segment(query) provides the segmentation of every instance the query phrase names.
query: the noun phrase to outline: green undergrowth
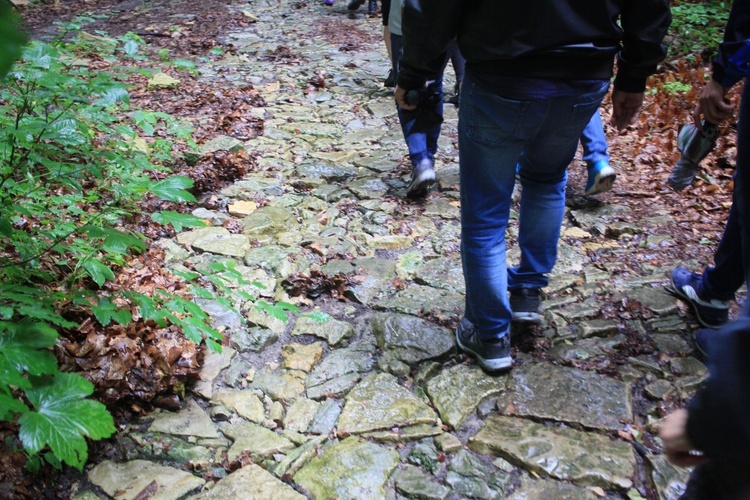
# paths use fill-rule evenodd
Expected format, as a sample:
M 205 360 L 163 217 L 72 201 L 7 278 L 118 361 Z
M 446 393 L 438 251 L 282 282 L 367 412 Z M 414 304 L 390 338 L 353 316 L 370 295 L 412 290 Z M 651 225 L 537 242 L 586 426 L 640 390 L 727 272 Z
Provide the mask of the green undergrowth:
M 263 303 L 232 288 L 245 282 L 231 264 L 216 264 L 206 272 L 174 277 L 186 281 L 191 292 L 179 294 L 160 289 L 147 293 L 112 285 L 119 271 L 134 257 L 148 250 L 147 239 L 127 225 L 142 200 L 152 197 L 176 204 L 195 202 L 190 178 L 171 174 L 169 167 L 176 149 L 195 149 L 190 126 L 168 115 L 132 107 L 125 77 L 135 66 L 112 64 L 107 71 L 91 71 L 87 58 L 95 54 L 111 63 L 138 59 L 140 41 L 135 35 L 111 39 L 101 34 L 87 35 L 80 30 L 83 19 L 65 25 L 63 34 L 56 42 L 27 44 L 21 58 L 0 83 L 0 419 L 15 425 L 31 470 L 45 461 L 59 468 L 64 463 L 81 470 L 88 457 L 87 439 L 109 438 L 117 429 L 105 406 L 91 398 L 95 386 L 80 375 L 60 372 L 53 350 L 62 330 L 75 331 L 82 316 L 93 317 L 101 330 L 110 325 L 140 323 L 180 329 L 188 339 L 220 351 L 222 336 L 211 325 L 210 317 L 191 299 L 197 297 L 214 300 L 234 309 L 240 299 L 285 320 L 293 305 Z M 151 213 L 153 224 L 173 225 L 176 230 L 206 225 L 202 220 L 175 210 Z

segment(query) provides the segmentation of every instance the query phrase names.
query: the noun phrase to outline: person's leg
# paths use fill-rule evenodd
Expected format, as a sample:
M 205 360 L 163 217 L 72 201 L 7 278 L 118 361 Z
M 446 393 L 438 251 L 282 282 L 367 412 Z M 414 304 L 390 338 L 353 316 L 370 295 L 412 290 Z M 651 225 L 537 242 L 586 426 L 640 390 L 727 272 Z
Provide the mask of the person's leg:
M 519 161 L 519 174 L 522 187 L 518 243 L 521 250 L 520 265 L 508 269 L 508 287 L 511 292 L 522 289 L 540 289 L 548 285 L 547 274 L 551 271 L 556 261 L 558 240 L 565 206 L 565 184 L 567 179 L 566 170 L 575 153 L 579 136 L 597 109 L 608 88 L 604 84 L 599 91 L 568 98 L 556 98 L 549 101 L 549 108 L 536 134 Z
M 606 84 L 598 93 L 569 99 L 522 102 L 500 98 L 477 87 L 466 75 L 459 116 L 462 247 L 463 266 L 466 285 L 466 318 L 475 325 L 482 337 L 495 338 L 507 334 L 512 316 L 507 295 L 507 288 L 540 288 L 547 284 L 546 275 L 554 264 L 564 203 L 565 170 L 575 153 L 581 132 L 606 92 Z M 521 266 L 512 270 L 506 268 L 505 234 L 515 177 L 515 168 L 520 158 L 523 187 L 519 241 L 522 252 Z
M 707 328 L 717 328 L 728 321 L 729 302 L 735 298 L 735 293 L 750 277 L 750 217 L 750 151 L 747 146 L 750 138 L 750 87 L 746 85 L 743 91 L 740 107 L 737 135 L 737 151 L 733 201 L 722 237 L 714 255 L 714 266 L 707 267 L 701 275 L 680 267 L 676 268 L 672 275 L 672 288 L 680 298 L 688 302 L 693 308 L 700 323 Z
M 750 284 L 750 86 L 747 78 L 744 83 L 740 105 L 737 135 L 737 142 L 736 172 L 734 184 L 733 206 L 737 206 L 741 237 L 743 270 L 746 282 Z
M 598 109 L 584 129 L 581 135 L 580 140 L 583 150 L 582 160 L 586 163 L 588 176 L 585 191 L 587 195 L 597 194 L 611 189 L 616 178 L 616 173 L 609 163 L 609 155 L 607 151 L 607 144 L 600 113 Z
M 434 159 L 438 146 L 438 140 L 440 132 L 443 107 L 442 100 L 442 74 L 436 81 L 434 86 L 439 95 L 435 111 L 404 111 L 397 105 L 400 126 L 409 152 L 409 156 L 412 167 L 412 178 L 410 183 L 407 187 L 407 197 L 420 197 L 426 195 L 428 190 L 435 182 Z M 401 52 L 403 45 L 403 36 L 391 34 L 391 46 L 393 53 L 393 65 L 397 77 Z

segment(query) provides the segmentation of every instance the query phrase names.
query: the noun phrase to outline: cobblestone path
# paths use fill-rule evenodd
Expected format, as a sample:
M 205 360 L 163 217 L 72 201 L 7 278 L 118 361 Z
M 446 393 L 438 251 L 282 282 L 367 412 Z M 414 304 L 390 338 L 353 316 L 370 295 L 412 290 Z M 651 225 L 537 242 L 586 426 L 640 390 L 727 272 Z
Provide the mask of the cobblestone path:
M 690 394 L 706 378 L 706 369 L 695 357 L 688 321 L 663 286 L 673 263 L 633 265 L 630 256 L 671 238 L 663 231 L 669 216 L 656 212 L 647 220 L 629 221 L 627 208 L 605 194 L 598 200 L 569 199 L 557 266 L 545 294 L 543 327 L 512 331 L 515 368 L 508 374 L 490 377 L 456 349 L 451 328 L 462 315 L 464 287 L 459 256 L 459 206 L 455 108 L 448 104 L 438 160 L 439 189 L 417 203 L 403 199 L 409 171 L 391 92 L 381 86 L 389 66 L 380 37 L 380 19 L 348 14 L 341 0 L 332 7 L 281 0 L 232 5 L 258 20 L 242 31 L 225 33 L 240 52 L 200 69 L 202 79 L 227 79 L 255 86 L 267 104 L 253 111 L 266 122 L 263 135 L 246 142 L 219 136 L 203 146 L 205 151 L 245 149 L 259 158 L 260 169 L 216 194 L 229 212 L 197 210 L 212 226 L 180 233 L 175 240 L 163 241 L 169 267 L 206 269 L 214 262 L 233 263 L 246 280 L 263 286 L 239 285 L 235 288 L 266 300 L 296 303 L 304 314 L 291 314 L 287 323 L 265 314 L 236 298 L 240 315 L 209 299 L 199 301 L 226 335 L 228 348 L 208 356 L 201 381 L 186 392 L 186 408 L 176 413 L 161 411 L 133 423 L 118 435 L 119 458 L 87 467 L 90 484 L 74 498 L 192 498 L 490 499 L 677 498 L 688 472 L 667 465 L 654 438 L 657 407 L 670 397 Z M 373 46 L 348 50 L 321 35 L 325 26 L 373 32 Z M 612 304 L 630 304 L 633 314 L 606 319 Z M 594 266 L 591 259 L 602 254 L 623 256 L 616 263 Z M 292 298 L 282 283 L 286 279 L 310 293 Z M 509 260 L 517 259 L 513 222 L 509 242 Z M 325 77 L 325 87 L 306 85 L 318 73 Z M 315 312 L 328 318 L 322 323 L 309 315 Z M 451 69 L 445 87 L 452 90 Z

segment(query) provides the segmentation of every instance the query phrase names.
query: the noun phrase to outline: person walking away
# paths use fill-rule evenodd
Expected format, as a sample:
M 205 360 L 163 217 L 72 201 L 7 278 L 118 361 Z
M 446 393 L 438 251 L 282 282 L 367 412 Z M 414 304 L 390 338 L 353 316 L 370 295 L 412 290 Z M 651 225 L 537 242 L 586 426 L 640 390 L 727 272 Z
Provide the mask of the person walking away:
M 730 304 L 739 288 L 747 281 L 750 270 L 750 161 L 750 87 L 746 84 L 743 89 L 740 104 L 737 132 L 737 149 L 733 201 L 722 237 L 714 255 L 714 266 L 707 266 L 700 274 L 679 266 L 671 274 L 671 291 L 691 306 L 699 323 L 709 329 L 719 328 L 728 321 Z M 705 85 L 693 114 L 694 125 L 700 129 L 705 121 L 718 125 L 731 116 L 732 106 L 725 102 L 725 96 L 730 88 L 750 75 L 750 1 L 738 0 L 733 3 L 723 41 L 720 45 L 717 56 L 712 60 L 712 79 Z M 695 334 L 698 345 L 703 349 L 712 331 L 700 330 Z
M 436 181 L 436 175 L 434 169 L 434 157 L 437 152 L 443 114 L 443 73 L 449 57 L 443 56 L 439 71 L 431 78 L 429 87 L 414 95 L 430 102 L 422 102 L 417 106 L 422 109 L 418 112 L 406 110 L 397 104 L 399 120 L 407 147 L 412 168 L 411 180 L 407 188 L 407 197 L 418 198 L 425 196 L 430 188 Z M 403 44 L 402 23 L 403 0 L 393 0 L 388 22 L 393 60 L 392 64 L 394 75 L 398 75 Z M 456 46 L 453 56 L 460 61 L 453 63 L 458 76 L 463 59 Z
M 439 72 L 450 41 L 456 37 L 466 65 L 459 106 L 459 129 L 462 262 L 466 287 L 465 314 L 455 334 L 459 348 L 474 356 L 486 371 L 508 370 L 512 365 L 510 350 L 510 324 L 515 315 L 531 320 L 540 318 L 541 289 L 546 286 L 557 255 L 557 247 L 565 205 L 566 168 L 575 155 L 581 133 L 608 91 L 615 55 L 618 63 L 614 82 L 612 124 L 620 130 L 635 122 L 643 101 L 646 80 L 666 53 L 662 41 L 671 20 L 669 0 L 603 0 L 596 2 L 574 2 L 562 0 L 530 0 L 522 2 L 498 2 L 494 0 L 406 0 L 403 21 L 404 47 L 395 95 L 400 106 L 412 110 L 405 97 Z M 506 269 L 506 233 L 517 162 L 522 186 L 518 242 L 522 254 L 519 265 Z

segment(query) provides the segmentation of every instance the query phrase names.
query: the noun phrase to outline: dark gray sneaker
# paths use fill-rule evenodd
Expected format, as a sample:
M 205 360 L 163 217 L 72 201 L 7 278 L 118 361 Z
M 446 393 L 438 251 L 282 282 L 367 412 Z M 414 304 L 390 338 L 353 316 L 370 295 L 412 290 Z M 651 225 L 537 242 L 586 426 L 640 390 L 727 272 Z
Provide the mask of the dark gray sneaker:
M 434 167 L 434 161 L 428 158 L 424 158 L 415 165 L 412 172 L 412 179 L 407 189 L 407 196 L 413 198 L 422 197 L 426 195 L 430 187 L 435 184 L 436 178 Z
M 541 291 L 537 288 L 521 288 L 510 292 L 510 305 L 513 315 L 513 321 L 540 324 L 543 319 L 539 311 L 541 303 Z
M 510 369 L 512 365 L 512 359 L 510 355 L 510 339 L 508 334 L 500 338 L 495 342 L 481 339 L 474 325 L 464 317 L 456 330 L 456 340 L 460 349 L 469 354 L 473 355 L 484 370 L 488 372 L 495 372 Z

